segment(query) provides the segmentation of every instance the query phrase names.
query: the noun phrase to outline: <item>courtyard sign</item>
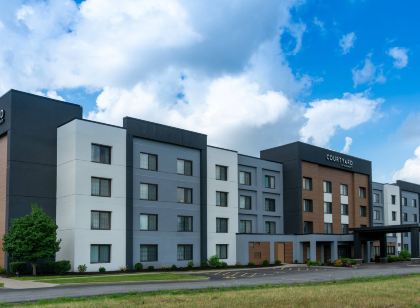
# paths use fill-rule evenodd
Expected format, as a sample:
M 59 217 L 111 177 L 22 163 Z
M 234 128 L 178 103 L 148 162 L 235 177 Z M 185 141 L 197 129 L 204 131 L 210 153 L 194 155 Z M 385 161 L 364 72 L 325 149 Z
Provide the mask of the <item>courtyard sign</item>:
M 341 156 L 332 154 L 326 154 L 326 159 L 329 161 L 334 162 L 339 164 L 343 167 L 348 168 L 352 168 L 353 166 L 353 161 L 350 159 L 345 158 Z

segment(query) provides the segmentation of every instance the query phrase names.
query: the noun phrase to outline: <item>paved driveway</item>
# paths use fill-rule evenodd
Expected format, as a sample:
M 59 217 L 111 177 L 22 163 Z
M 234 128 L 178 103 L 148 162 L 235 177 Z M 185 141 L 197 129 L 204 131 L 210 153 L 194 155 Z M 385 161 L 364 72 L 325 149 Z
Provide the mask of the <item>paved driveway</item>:
M 406 264 L 390 264 L 388 265 L 365 265 L 355 269 L 339 268 L 309 268 L 308 270 L 301 268 L 296 268 L 284 270 L 278 270 L 278 268 L 268 268 L 244 270 L 227 270 L 226 274 L 221 271 L 201 272 L 200 275 L 204 274 L 209 276 L 210 280 L 187 282 L 188 281 L 176 282 L 134 283 L 106 284 L 74 285 L 60 286 L 43 289 L 10 290 L 6 289 L 0 290 L 0 302 L 19 302 L 62 297 L 74 297 L 100 295 L 121 293 L 138 292 L 145 292 L 163 290 L 200 289 L 212 287 L 220 288 L 225 287 L 252 286 L 264 284 L 289 284 L 311 282 L 321 282 L 354 278 L 379 276 L 384 275 L 401 275 L 413 273 L 420 273 L 420 265 L 414 266 Z

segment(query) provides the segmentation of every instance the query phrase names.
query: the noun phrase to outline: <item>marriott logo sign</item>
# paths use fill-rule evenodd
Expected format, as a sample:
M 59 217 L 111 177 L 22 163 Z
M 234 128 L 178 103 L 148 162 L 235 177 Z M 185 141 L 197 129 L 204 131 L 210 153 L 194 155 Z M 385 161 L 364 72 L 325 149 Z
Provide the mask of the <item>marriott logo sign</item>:
M 334 162 L 341 165 L 342 167 L 351 168 L 353 167 L 353 161 L 350 159 L 345 158 L 341 156 L 327 153 L 326 156 L 326 160 L 329 161 Z

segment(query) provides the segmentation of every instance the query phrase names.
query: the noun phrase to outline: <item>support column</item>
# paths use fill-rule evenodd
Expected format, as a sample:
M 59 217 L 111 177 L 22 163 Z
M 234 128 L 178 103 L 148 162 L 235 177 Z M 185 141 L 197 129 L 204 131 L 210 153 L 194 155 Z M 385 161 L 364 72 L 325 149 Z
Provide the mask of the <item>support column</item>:
M 332 243 L 331 241 L 331 261 L 334 261 L 338 259 L 338 243 L 337 241 L 333 241 Z
M 411 257 L 415 258 L 419 258 L 420 256 L 419 237 L 419 228 L 412 228 L 411 231 Z
M 316 246 L 316 241 L 310 241 L 310 260 L 313 261 L 317 261 Z
M 372 257 L 372 248 L 373 242 L 369 241 L 368 241 L 366 245 L 367 245 L 367 262 L 370 262 Z
M 360 238 L 360 234 L 357 232 L 355 232 L 354 235 L 354 255 L 355 259 L 361 259 L 362 257 L 361 242 Z
M 386 262 L 387 254 L 387 237 L 385 232 L 380 238 L 380 254 L 381 262 Z

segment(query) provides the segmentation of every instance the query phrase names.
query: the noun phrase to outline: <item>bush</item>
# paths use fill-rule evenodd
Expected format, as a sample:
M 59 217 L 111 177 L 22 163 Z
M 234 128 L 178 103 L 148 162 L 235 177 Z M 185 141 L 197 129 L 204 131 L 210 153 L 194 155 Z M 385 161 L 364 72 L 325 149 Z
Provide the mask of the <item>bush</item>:
M 306 266 L 320 266 L 320 262 L 317 261 L 307 260 L 306 264 L 308 265 Z
M 54 265 L 54 273 L 57 274 L 61 275 L 66 273 L 70 271 L 71 267 L 71 265 L 70 261 L 66 260 L 61 260 L 63 261 L 57 261 L 53 263 Z
M 264 260 L 262 263 L 262 266 L 269 266 L 270 264 L 268 260 Z
M 411 255 L 409 251 L 405 250 L 403 250 L 401 251 L 399 256 L 405 261 L 409 261 L 411 259 Z
M 143 267 L 142 263 L 136 263 L 134 266 L 135 271 L 140 271 L 144 268 Z
M 187 265 L 187 268 L 191 269 L 195 266 L 194 265 L 193 261 L 189 261 Z
M 282 264 L 280 260 L 275 260 L 275 264 L 276 266 L 280 266 Z
M 105 273 L 106 271 L 105 267 L 101 267 L 103 266 L 99 267 L 99 272 L 101 273 Z
M 11 262 L 10 265 L 10 270 L 12 273 L 25 274 L 29 274 L 31 273 L 31 269 L 30 268 L 26 262 Z
M 248 266 L 252 267 L 256 265 L 255 264 L 254 262 L 250 262 L 249 261 Z
M 146 268 L 150 271 L 153 271 L 154 270 L 154 266 L 148 266 L 148 268 Z
M 6 273 L 6 270 L 2 267 L 0 265 L 0 275 L 2 275 Z
M 221 267 L 222 263 L 221 265 L 220 259 L 216 256 L 211 256 L 208 260 L 208 264 L 209 266 L 214 268 Z
M 174 264 L 173 264 L 170 269 L 173 270 L 177 270 L 177 266 Z
M 334 266 L 339 267 L 350 267 L 357 264 L 356 260 L 348 258 L 339 258 L 341 259 L 337 259 L 333 264 Z
M 229 265 L 225 262 L 221 262 L 220 267 L 225 268 L 229 267 L 227 266 Z
M 77 267 L 79 273 L 85 273 L 87 271 L 87 267 L 86 264 L 82 264 L 84 265 L 78 265 L 78 269 Z

